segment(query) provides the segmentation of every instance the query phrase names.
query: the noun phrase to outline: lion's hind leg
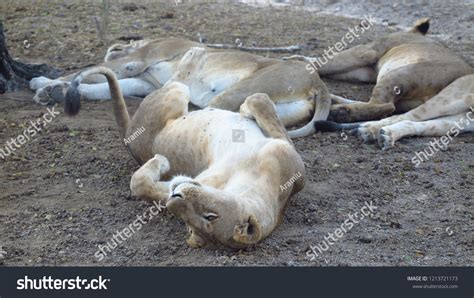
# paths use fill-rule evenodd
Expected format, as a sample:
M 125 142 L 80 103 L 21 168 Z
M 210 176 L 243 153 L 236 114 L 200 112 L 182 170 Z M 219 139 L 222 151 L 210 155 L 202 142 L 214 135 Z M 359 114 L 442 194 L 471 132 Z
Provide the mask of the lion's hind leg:
M 66 94 L 70 86 L 70 82 L 61 82 L 56 84 L 37 89 L 34 97 L 34 101 L 43 105 L 51 104 L 63 102 L 66 98 Z M 118 80 L 123 96 L 145 97 L 156 89 L 153 85 L 144 80 L 137 78 L 127 78 Z M 111 97 L 108 83 L 99 83 L 95 84 L 80 84 L 78 90 L 82 98 L 89 101 L 110 100 Z
M 142 199 L 148 202 L 152 202 L 154 201 L 161 202 L 162 205 L 165 205 L 168 199 L 169 188 L 170 182 L 160 181 L 161 177 L 167 173 L 170 169 L 169 161 L 162 155 L 157 154 L 149 160 L 132 175 L 130 187 L 133 194 Z
M 123 96 L 128 97 L 126 96 L 144 97 L 153 92 L 156 88 L 151 84 L 146 81 L 139 78 L 127 78 L 118 80 Z M 110 100 L 111 98 L 110 92 L 109 88 L 108 83 L 98 83 L 96 84 L 83 84 L 79 85 L 78 89 L 80 93 L 83 98 L 90 101 L 103 100 Z
M 331 100 L 332 100 L 332 104 L 349 104 L 359 102 L 357 101 L 345 98 L 344 97 L 332 94 L 330 94 Z
M 329 78 L 336 80 L 348 82 L 361 83 L 375 83 L 377 78 L 377 74 L 374 68 L 372 67 L 366 66 L 368 67 L 362 67 L 350 70 L 332 75 L 328 75 Z
M 268 95 L 263 93 L 256 93 L 256 94 L 249 96 L 241 106 L 240 109 L 240 114 L 245 117 L 252 119 L 255 119 L 260 128 L 263 130 L 264 134 L 268 136 L 273 138 L 286 140 L 291 143 L 291 141 L 284 126 L 282 122 L 278 117 L 276 111 L 275 105 Z

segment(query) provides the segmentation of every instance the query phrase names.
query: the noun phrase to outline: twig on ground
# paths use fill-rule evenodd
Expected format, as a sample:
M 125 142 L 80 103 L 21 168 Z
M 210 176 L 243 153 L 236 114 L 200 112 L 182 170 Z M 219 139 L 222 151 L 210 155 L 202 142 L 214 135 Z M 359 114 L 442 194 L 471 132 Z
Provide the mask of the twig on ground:
M 308 61 L 316 61 L 317 59 L 316 57 L 312 57 L 301 55 L 291 55 L 293 56 L 288 56 L 282 57 L 283 60 L 296 59 L 298 59 Z
M 208 47 L 222 49 L 234 49 L 244 51 L 276 52 L 284 52 L 284 53 L 300 51 L 301 49 L 302 48 L 298 45 L 294 45 L 282 47 L 250 47 L 234 45 L 224 44 L 206 44 Z
M 315 61 L 318 59 L 314 57 L 305 56 L 301 55 L 293 55 L 291 56 L 285 56 L 280 58 L 283 60 L 287 60 L 294 59 L 303 60 L 309 63 L 313 67 L 315 71 L 318 71 L 318 69 L 315 65 L 313 61 Z

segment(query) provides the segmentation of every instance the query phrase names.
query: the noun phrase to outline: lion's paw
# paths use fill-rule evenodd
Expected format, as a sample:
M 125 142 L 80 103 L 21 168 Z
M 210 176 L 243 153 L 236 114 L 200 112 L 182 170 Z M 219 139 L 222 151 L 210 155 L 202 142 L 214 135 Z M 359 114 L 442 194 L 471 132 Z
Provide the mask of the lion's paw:
M 37 89 L 33 100 L 37 103 L 42 105 L 46 105 L 58 103 L 64 101 L 66 96 L 66 92 L 70 84 L 62 81 L 61 83 L 45 86 L 47 87 Z
M 239 112 L 242 117 L 250 119 L 255 119 L 254 115 L 251 112 L 248 106 L 247 102 L 244 102 L 240 107 Z
M 394 146 L 394 140 L 392 136 L 390 131 L 386 129 L 382 128 L 383 129 L 380 129 L 377 140 L 379 145 L 383 151 L 391 148 Z
M 370 128 L 366 127 L 359 127 L 357 131 L 359 138 L 365 143 L 369 143 L 374 141 L 375 139 L 375 135 L 371 130 Z

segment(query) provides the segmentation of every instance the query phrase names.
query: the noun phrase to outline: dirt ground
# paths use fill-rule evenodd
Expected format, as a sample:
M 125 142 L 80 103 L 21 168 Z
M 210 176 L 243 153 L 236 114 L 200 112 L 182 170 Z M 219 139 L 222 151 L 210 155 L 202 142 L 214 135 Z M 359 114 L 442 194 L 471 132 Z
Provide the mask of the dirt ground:
M 415 153 L 426 148 L 431 138 L 413 138 L 401 140 L 392 150 L 384 152 L 373 145 L 362 144 L 357 138 L 333 133 L 317 134 L 295 141 L 296 147 L 306 163 L 308 179 L 305 189 L 293 197 L 281 226 L 268 238 L 251 249 L 239 252 L 208 249 L 193 249 L 187 246 L 185 225 L 166 211 L 157 216 L 100 262 L 94 256 L 98 246 L 109 241 L 115 232 L 127 226 L 151 206 L 130 195 L 129 184 L 131 175 L 138 167 L 125 150 L 117 132 L 110 103 L 84 103 L 79 117 L 70 118 L 61 113 L 36 136 L 0 163 L 0 265 L 62 265 L 226 266 L 325 266 L 474 265 L 474 211 L 473 206 L 474 134 L 465 134 L 455 138 L 446 151 L 439 152 L 417 168 L 410 162 Z M 360 5 L 344 1 L 313 1 L 310 7 L 295 5 L 254 6 L 238 3 L 200 3 L 184 1 L 151 4 L 139 1 L 135 11 L 123 10 L 124 2 L 112 4 L 109 28 L 109 44 L 138 35 L 144 38 L 175 36 L 196 39 L 198 32 L 210 43 L 233 43 L 238 37 L 245 45 L 270 46 L 297 44 L 304 46 L 302 54 L 316 55 L 335 43 L 366 14 L 373 14 L 380 22 L 353 43 L 358 44 L 409 25 L 415 18 L 432 16 L 432 37 L 444 43 L 474 66 L 473 2 L 449 1 L 417 1 L 407 4 L 379 0 Z M 71 71 L 100 62 L 107 47 L 97 41 L 96 17 L 100 17 L 100 2 L 56 1 L 2 1 L 0 12 L 5 21 L 7 42 L 13 56 L 25 61 L 44 62 Z M 34 120 L 46 112 L 46 108 L 32 103 L 33 92 L 25 91 L 0 96 L 0 146 L 20 134 Z M 358 212 L 367 200 L 378 207 L 373 217 L 364 219 L 313 262 L 306 256 L 309 246 L 318 244 L 348 218 L 348 213 Z M 325 80 L 332 93 L 360 100 L 368 100 L 372 85 L 357 85 Z M 141 101 L 137 99 L 128 99 L 129 111 L 134 111 Z

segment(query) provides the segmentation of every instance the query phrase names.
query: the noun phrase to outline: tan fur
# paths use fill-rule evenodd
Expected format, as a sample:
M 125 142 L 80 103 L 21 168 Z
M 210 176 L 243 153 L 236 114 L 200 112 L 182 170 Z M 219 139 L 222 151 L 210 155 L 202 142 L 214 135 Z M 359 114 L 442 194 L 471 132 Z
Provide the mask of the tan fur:
M 431 98 L 423 104 L 406 113 L 389 117 L 379 121 L 373 121 L 362 124 L 358 129 L 359 137 L 365 141 L 377 140 L 381 148 L 385 150 L 394 146 L 394 143 L 401 138 L 409 136 L 442 136 L 450 134 L 450 138 L 464 132 L 474 131 L 474 74 L 464 76 L 456 80 L 445 88 L 438 94 Z
M 356 122 L 383 118 L 395 112 L 404 114 L 362 124 L 358 128 L 358 133 L 361 139 L 366 142 L 377 140 L 383 149 L 391 148 L 398 139 L 408 136 L 437 136 L 446 134 L 457 121 L 464 121 L 466 125 L 456 132 L 472 131 L 473 125 L 466 115 L 472 108 L 473 79 L 474 69 L 451 51 L 439 43 L 425 36 L 429 26 L 429 18 L 417 20 L 413 28 L 405 32 L 394 33 L 377 39 L 370 43 L 353 47 L 340 53 L 327 63 L 318 69 L 321 76 L 345 80 L 376 83 L 369 102 L 358 102 L 332 96 L 333 104 L 329 117 L 338 122 Z M 357 128 L 357 124 L 340 124 L 332 126 L 339 128 Z M 324 127 L 325 122 L 318 123 L 319 127 Z M 311 58 L 303 57 L 308 62 Z
M 107 76 L 114 102 L 115 115 L 126 119 L 116 119 L 123 136 L 131 135 L 138 127 L 144 127 L 146 131 L 127 146 L 133 157 L 143 166 L 134 173 L 131 180 L 131 189 L 134 194 L 148 201 L 162 201 L 173 214 L 185 221 L 190 233 L 188 244 L 194 247 L 217 246 L 239 248 L 254 244 L 268 236 L 280 223 L 289 198 L 304 187 L 305 179 L 304 163 L 294 148 L 281 122 L 276 115 L 275 105 L 266 94 L 258 93 L 247 98 L 242 105 L 240 114 L 233 112 L 212 108 L 188 113 L 189 88 L 182 83 L 171 81 L 145 98 L 132 118 L 128 120 L 123 98 L 113 72 L 102 66 L 85 72 L 81 76 L 101 74 Z M 181 63 L 191 63 L 202 58 L 204 49 L 194 48 L 189 61 L 183 58 Z M 244 142 L 232 142 L 233 128 L 239 128 L 246 133 Z M 298 173 L 299 177 L 290 187 L 281 188 Z M 178 73 L 173 79 L 186 77 L 186 73 Z M 72 104 L 68 98 L 66 105 Z
M 369 82 L 376 83 L 369 101 L 365 102 L 337 103 L 332 106 L 329 118 L 339 122 L 356 122 L 383 118 L 394 112 L 403 113 L 415 108 L 431 99 L 453 81 L 465 75 L 474 73 L 474 69 L 448 49 L 439 43 L 425 36 L 429 26 L 429 19 L 425 18 L 417 21 L 412 29 L 405 32 L 399 32 L 384 36 L 364 45 L 359 45 L 341 52 L 318 69 L 319 74 L 323 77 L 352 81 Z
M 289 127 L 311 119 L 304 127 L 289 133 L 293 137 L 299 137 L 315 132 L 312 123 L 318 120 L 325 120 L 329 112 L 331 102 L 329 92 L 317 73 L 308 69 L 306 63 L 298 61 L 286 61 L 268 58 L 244 52 L 228 51 L 210 49 L 199 43 L 177 38 L 141 41 L 128 45 L 115 44 L 107 51 L 106 62 L 101 65 L 113 70 L 119 79 L 132 78 L 139 78 L 145 82 L 159 88 L 167 81 L 162 77 L 170 78 L 175 71 L 180 60 L 187 51 L 193 47 L 200 47 L 207 51 L 207 61 L 199 73 L 187 80 L 181 80 L 191 88 L 191 102 L 201 108 L 208 106 L 233 111 L 237 111 L 247 97 L 256 93 L 266 93 L 276 104 L 286 108 L 285 104 L 300 102 L 302 108 L 281 112 L 281 119 L 285 126 Z M 77 74 L 73 74 L 53 81 L 48 81 L 43 78 L 36 78 L 31 81 L 30 87 L 36 91 L 35 100 L 39 103 L 47 103 L 53 100 L 60 101 L 66 92 L 70 80 Z M 83 83 L 94 84 L 105 82 L 103 76 L 91 75 Z M 171 71 L 169 75 L 163 75 L 164 71 L 159 67 L 166 64 Z M 54 98 L 54 94 L 58 94 L 58 99 Z

